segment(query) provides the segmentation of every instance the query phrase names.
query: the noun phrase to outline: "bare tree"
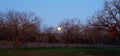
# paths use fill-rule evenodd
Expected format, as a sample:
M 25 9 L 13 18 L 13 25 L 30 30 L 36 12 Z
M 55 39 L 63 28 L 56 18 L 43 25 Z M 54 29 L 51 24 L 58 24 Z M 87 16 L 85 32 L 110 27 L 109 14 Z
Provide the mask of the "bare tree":
M 80 20 L 76 19 L 69 19 L 71 20 L 66 20 L 60 23 L 59 25 L 62 29 L 62 36 L 64 37 L 63 40 L 66 44 L 67 42 L 67 46 L 69 46 L 70 43 L 74 43 L 78 41 L 79 41 L 80 35 L 81 31 L 82 33 L 82 28 L 81 30 L 82 26 L 80 22 Z
M 0 13 L 0 40 L 2 40 L 6 38 L 3 36 L 6 36 L 6 31 L 7 31 L 5 27 L 6 25 L 4 17 L 3 19 L 4 15 L 3 13 Z
M 91 25 L 95 27 L 93 28 L 96 28 L 98 30 L 103 30 L 107 32 L 109 34 L 107 34 L 109 38 L 107 39 L 111 39 L 114 40 L 114 39 L 118 41 L 119 43 L 120 37 L 119 39 L 120 31 L 120 0 L 114 0 L 110 2 L 106 1 L 105 0 L 104 7 L 104 8 L 98 12 L 93 16 L 91 21 Z
M 48 43 L 56 43 L 56 36 L 57 32 L 55 28 L 53 27 L 46 27 L 48 26 L 44 27 L 43 32 L 45 37 L 47 37 L 46 41 L 48 41 Z
M 2 18 L 0 19 L 5 19 L 3 20 L 4 24 L 3 23 L 4 28 L 3 26 L 4 31 L 2 33 L 5 35 L 3 36 L 7 38 L 6 39 L 12 42 L 14 46 L 15 47 L 19 47 L 23 45 L 23 43 L 26 43 L 24 42 L 30 39 L 30 38 L 34 38 L 38 35 L 35 34 L 38 34 L 40 30 L 39 31 L 40 23 L 41 23 L 39 19 L 40 19 L 40 18 L 36 16 L 32 13 L 21 12 L 13 11 L 9 11 L 6 13 L 1 13 L 4 15 L 0 17 Z

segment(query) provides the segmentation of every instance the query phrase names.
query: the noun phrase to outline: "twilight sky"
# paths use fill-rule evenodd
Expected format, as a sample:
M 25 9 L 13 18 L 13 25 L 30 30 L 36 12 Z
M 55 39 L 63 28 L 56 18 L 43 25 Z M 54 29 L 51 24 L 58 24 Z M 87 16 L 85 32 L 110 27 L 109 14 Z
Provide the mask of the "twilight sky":
M 43 25 L 53 26 L 57 26 L 59 23 L 65 19 L 69 19 L 74 18 L 80 19 L 82 22 L 83 23 L 85 22 L 86 18 L 87 18 L 92 15 L 97 11 L 102 8 L 104 0 L 0 0 L 0 11 L 4 11 L 16 9 L 14 10 L 18 11 L 22 11 L 33 12 L 38 16 L 40 16 L 43 20 Z

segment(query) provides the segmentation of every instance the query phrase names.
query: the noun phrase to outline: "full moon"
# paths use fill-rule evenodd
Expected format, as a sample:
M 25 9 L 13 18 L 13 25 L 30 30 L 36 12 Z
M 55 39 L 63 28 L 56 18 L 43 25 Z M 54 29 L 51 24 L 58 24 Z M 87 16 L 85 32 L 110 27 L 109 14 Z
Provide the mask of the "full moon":
M 57 30 L 60 31 L 63 29 L 61 27 L 57 27 Z

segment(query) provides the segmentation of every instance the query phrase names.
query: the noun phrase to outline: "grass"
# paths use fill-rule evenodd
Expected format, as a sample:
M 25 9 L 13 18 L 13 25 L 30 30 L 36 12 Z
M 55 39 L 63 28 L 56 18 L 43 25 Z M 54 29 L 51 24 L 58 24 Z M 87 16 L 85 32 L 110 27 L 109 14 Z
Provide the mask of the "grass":
M 95 48 L 89 47 L 40 47 L 38 48 L 12 48 L 4 49 L 0 49 L 0 56 L 95 56 L 102 55 L 100 56 L 104 55 L 106 56 L 113 55 L 111 56 L 120 55 L 120 48 L 119 47 L 113 48 L 97 48 L 93 47 Z

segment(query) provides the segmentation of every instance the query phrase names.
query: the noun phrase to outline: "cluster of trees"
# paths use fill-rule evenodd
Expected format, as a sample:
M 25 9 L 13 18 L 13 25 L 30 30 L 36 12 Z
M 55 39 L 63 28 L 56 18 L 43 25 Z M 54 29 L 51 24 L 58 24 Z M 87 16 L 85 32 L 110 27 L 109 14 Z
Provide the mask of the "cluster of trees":
M 103 9 L 97 12 L 92 16 L 90 17 L 85 25 L 83 25 L 79 19 L 68 19 L 61 22 L 58 26 L 62 28 L 62 30 L 61 31 L 57 31 L 56 27 L 43 27 L 41 30 L 41 18 L 37 16 L 33 13 L 20 12 L 14 11 L 9 11 L 6 13 L 0 13 L 0 40 L 5 40 L 10 41 L 13 45 L 15 47 L 19 47 L 26 43 L 27 42 L 35 41 L 39 42 L 54 43 L 64 43 L 71 44 L 69 43 L 86 44 L 104 44 L 119 45 L 120 43 L 120 0 L 114 0 L 110 2 L 106 1 L 105 1 Z
M 18 47 L 24 44 L 24 42 L 28 41 L 32 39 L 38 35 L 40 31 L 39 28 L 40 30 L 39 24 L 40 26 L 40 22 L 39 17 L 36 16 L 32 13 L 21 12 L 13 11 L 9 11 L 5 13 L 2 13 L 1 11 L 0 16 L 0 40 L 6 40 L 10 42 L 12 44 L 13 44 L 14 47 Z

